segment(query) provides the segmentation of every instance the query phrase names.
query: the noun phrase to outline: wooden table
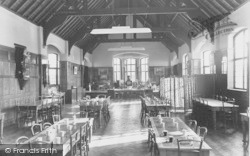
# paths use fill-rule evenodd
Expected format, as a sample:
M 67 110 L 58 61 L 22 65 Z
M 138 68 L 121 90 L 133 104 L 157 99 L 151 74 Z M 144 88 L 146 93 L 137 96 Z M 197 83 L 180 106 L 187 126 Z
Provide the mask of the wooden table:
M 80 111 L 85 110 L 87 112 L 88 112 L 88 108 L 91 107 L 99 107 L 95 109 L 98 110 L 99 110 L 99 119 L 98 119 L 100 124 L 100 128 L 102 127 L 103 113 L 102 115 L 103 101 L 107 99 L 106 98 L 93 98 L 89 100 L 86 100 L 82 101 L 87 103 L 81 103 L 81 102 L 79 103 L 80 109 Z M 98 105 L 90 106 L 90 104 L 91 102 L 96 103 L 98 103 Z
M 212 112 L 213 128 L 215 130 L 216 130 L 216 126 L 217 122 L 216 112 L 224 110 L 223 109 L 223 105 L 222 101 L 214 99 L 208 98 L 200 98 L 200 100 L 196 99 L 194 100 L 198 103 L 204 105 L 208 105 L 210 109 Z M 230 110 L 233 108 L 235 109 L 236 114 L 238 114 L 237 111 L 238 113 L 238 107 L 239 107 L 238 105 L 234 105 L 230 103 L 224 102 L 224 109 L 225 111 Z M 199 101 L 207 101 L 207 104 L 205 104 L 202 102 Z M 238 116 L 236 115 L 236 121 L 238 121 Z
M 108 90 L 109 96 L 114 97 L 116 96 L 114 95 L 118 95 L 118 98 L 139 98 L 139 96 L 144 96 L 146 94 L 153 94 L 153 90 L 151 89 L 142 89 L 130 88 L 132 89 L 128 88 L 123 88 L 125 89 L 114 89 Z
M 26 143 L 26 145 L 35 141 L 39 139 L 42 139 L 42 141 L 52 142 L 55 143 L 56 141 L 56 137 L 60 136 L 60 135 L 56 130 L 57 125 L 60 125 L 60 132 L 63 131 L 67 132 L 65 134 L 65 135 L 61 141 L 61 143 L 63 150 L 62 156 L 65 156 L 70 150 L 70 135 L 76 133 L 74 132 L 79 132 L 80 135 L 80 127 L 81 127 L 86 124 L 89 123 L 90 128 L 91 132 L 90 133 L 90 138 L 92 134 L 92 130 L 93 118 L 76 118 L 75 122 L 75 126 L 73 123 L 74 121 L 72 118 L 64 118 L 47 129 L 32 137 L 28 140 L 23 143 L 25 145 Z M 69 125 L 72 125 L 73 127 L 72 131 L 70 131 L 67 129 L 66 120 L 68 119 L 69 121 Z M 49 140 L 48 141 L 47 133 L 49 132 L 54 132 L 55 135 Z
M 33 110 L 35 114 L 34 113 L 35 121 L 37 124 L 38 122 L 38 110 L 42 109 L 44 107 L 49 107 L 51 106 L 53 101 L 51 100 L 53 99 L 47 99 L 43 100 L 35 101 L 35 103 L 31 105 L 27 104 L 29 105 L 24 104 L 16 106 L 16 120 L 19 128 L 20 126 L 20 122 L 19 118 L 21 117 L 20 114 L 22 112 L 28 111 L 29 110 Z M 62 107 L 61 109 L 62 104 L 60 102 L 60 115 L 61 117 L 61 113 Z
M 3 135 L 4 121 L 5 113 L 0 113 L 0 145 L 2 143 Z
M 153 102 L 149 100 L 146 98 L 144 98 L 145 104 L 147 111 L 158 111 L 154 113 L 159 113 L 161 111 L 165 111 L 166 115 L 169 115 L 170 117 L 170 113 L 171 105 L 164 103 Z
M 243 143 L 244 145 L 248 145 L 249 143 L 249 117 L 247 113 L 240 113 L 242 126 L 243 136 Z
M 151 117 L 150 120 L 154 131 L 156 136 L 156 140 L 160 154 L 160 156 L 178 156 L 178 150 L 177 139 L 185 139 L 183 135 L 172 135 L 169 133 L 177 131 L 175 130 L 177 129 L 173 127 L 171 123 L 171 118 L 165 117 L 163 117 L 163 122 L 165 122 L 165 129 L 168 130 L 168 135 L 170 135 L 174 137 L 173 142 L 171 143 L 167 143 L 167 137 L 162 136 L 162 131 L 164 130 L 160 125 L 159 119 L 156 117 Z M 184 129 L 186 130 L 186 135 L 192 136 L 193 138 L 199 140 L 200 138 L 197 134 L 188 127 L 180 118 L 176 117 L 172 118 L 178 123 L 179 127 L 178 131 L 180 131 Z M 201 154 L 201 156 L 209 156 L 210 154 L 211 148 L 207 143 L 203 142 Z M 189 153 L 182 152 L 182 156 L 190 156 Z M 188 145 L 190 146 L 185 147 L 189 149 L 193 147 L 193 146 Z

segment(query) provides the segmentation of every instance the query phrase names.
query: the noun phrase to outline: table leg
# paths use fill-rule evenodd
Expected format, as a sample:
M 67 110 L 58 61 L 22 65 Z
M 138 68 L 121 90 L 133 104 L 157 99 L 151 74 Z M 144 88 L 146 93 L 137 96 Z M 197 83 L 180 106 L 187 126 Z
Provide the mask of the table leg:
M 213 122 L 213 129 L 216 130 L 216 122 L 217 124 L 216 117 L 216 111 L 212 110 L 212 114 Z
M 100 110 L 99 114 L 99 118 L 100 128 L 102 128 L 102 121 L 101 123 L 102 119 L 102 111 Z
M 243 137 L 243 141 L 242 139 L 244 146 L 246 143 L 246 130 L 247 132 L 246 127 L 246 122 L 244 121 L 244 117 L 241 117 L 242 125 Z

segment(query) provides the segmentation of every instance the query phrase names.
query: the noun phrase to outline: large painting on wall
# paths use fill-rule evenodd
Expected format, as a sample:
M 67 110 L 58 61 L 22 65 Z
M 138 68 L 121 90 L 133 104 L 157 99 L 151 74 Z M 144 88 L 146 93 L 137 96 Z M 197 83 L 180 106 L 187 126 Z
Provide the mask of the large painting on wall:
M 157 75 L 164 75 L 164 67 L 155 67 L 154 70 L 154 74 Z
M 100 76 L 100 80 L 107 80 L 108 78 L 108 68 L 99 68 L 98 71 L 98 75 Z

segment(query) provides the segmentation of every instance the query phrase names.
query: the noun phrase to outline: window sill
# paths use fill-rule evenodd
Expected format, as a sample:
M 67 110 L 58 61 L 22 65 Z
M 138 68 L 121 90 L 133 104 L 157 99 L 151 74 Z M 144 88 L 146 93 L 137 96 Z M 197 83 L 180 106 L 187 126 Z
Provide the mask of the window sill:
M 247 90 L 240 89 L 228 88 L 228 90 L 236 91 L 241 92 L 247 92 Z

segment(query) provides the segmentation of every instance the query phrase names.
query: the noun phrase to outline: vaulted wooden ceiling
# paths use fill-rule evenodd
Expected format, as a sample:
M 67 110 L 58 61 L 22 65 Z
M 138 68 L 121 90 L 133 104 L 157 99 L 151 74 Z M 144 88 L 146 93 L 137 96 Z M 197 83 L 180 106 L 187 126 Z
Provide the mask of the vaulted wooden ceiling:
M 109 42 L 107 35 L 91 35 L 89 32 L 94 28 L 101 28 L 110 27 L 116 25 L 125 25 L 125 20 L 127 15 L 133 15 L 134 19 L 139 21 L 145 26 L 150 27 L 153 31 L 151 40 L 156 40 L 160 41 L 172 51 L 178 51 L 178 47 L 185 43 L 190 44 L 190 37 L 205 29 L 212 31 L 213 27 L 210 26 L 215 22 L 229 14 L 249 0 L 0 0 L 0 5 L 28 20 L 44 28 L 44 45 L 50 32 L 53 33 L 69 41 L 69 48 L 75 45 L 83 49 L 84 52 L 91 51 L 101 42 Z M 132 41 L 124 39 L 120 41 Z M 145 41 L 142 39 L 138 39 L 138 41 Z

